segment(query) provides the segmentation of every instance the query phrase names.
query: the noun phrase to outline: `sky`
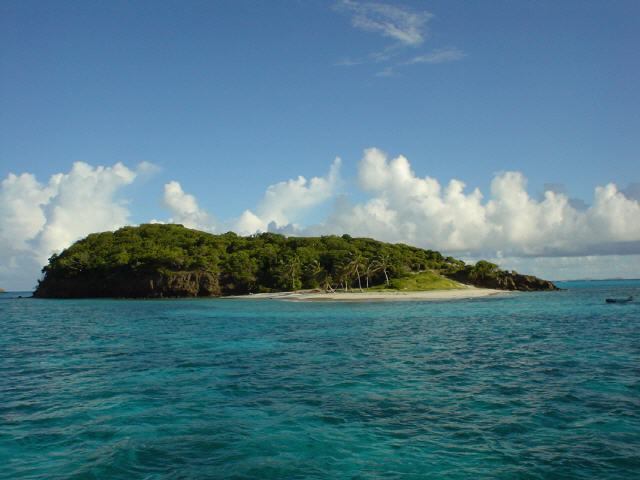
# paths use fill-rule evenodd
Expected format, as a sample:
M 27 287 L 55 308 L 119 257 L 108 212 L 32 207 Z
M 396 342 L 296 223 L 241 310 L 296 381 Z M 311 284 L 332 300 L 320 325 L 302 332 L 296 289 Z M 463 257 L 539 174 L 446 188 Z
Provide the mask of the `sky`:
M 638 1 L 408 1 L 404 2 L 326 1 L 61 1 L 0 0 L 0 288 L 31 290 L 49 256 L 92 232 L 149 222 L 173 222 L 218 233 L 231 230 L 244 234 L 270 230 L 292 235 L 353 234 L 436 249 L 472 261 L 486 257 L 505 267 L 554 279 L 640 277 L 640 5 Z

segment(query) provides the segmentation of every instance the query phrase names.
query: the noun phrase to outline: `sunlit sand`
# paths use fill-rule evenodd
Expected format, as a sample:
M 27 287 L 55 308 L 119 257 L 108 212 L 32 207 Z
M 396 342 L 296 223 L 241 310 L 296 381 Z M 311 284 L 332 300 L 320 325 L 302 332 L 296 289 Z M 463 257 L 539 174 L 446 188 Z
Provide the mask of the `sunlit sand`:
M 499 290 L 471 287 L 458 289 L 423 291 L 377 291 L 373 292 L 356 290 L 347 292 L 339 291 L 331 292 L 309 291 L 284 292 L 256 294 L 227 297 L 225 298 L 256 299 L 270 299 L 290 301 L 434 301 L 467 299 L 509 294 L 503 290 Z

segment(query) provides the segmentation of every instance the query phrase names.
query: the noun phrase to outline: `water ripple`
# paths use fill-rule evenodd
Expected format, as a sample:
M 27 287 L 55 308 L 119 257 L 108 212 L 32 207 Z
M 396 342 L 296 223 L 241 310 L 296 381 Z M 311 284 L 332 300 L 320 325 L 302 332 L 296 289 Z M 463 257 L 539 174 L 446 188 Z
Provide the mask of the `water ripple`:
M 0 479 L 159 478 L 421 478 L 634 479 L 640 477 L 640 304 L 611 308 L 601 301 L 607 295 L 639 294 L 640 282 L 572 284 L 569 291 L 460 302 L 360 304 L 303 304 L 225 300 L 145 301 L 64 301 L 9 299 L 0 303 Z

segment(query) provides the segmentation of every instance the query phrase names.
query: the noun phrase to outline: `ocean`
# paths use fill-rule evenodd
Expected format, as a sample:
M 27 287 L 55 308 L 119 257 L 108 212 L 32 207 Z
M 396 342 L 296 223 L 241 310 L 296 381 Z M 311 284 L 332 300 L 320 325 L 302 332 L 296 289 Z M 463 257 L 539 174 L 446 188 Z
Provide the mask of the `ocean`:
M 270 479 L 425 479 L 640 479 L 640 281 L 559 282 L 560 292 L 518 293 L 498 297 L 446 302 L 298 303 L 267 300 L 205 299 L 179 300 L 41 300 L 0 294 L 0 479 L 196 479 L 205 478 Z M 626 304 L 605 304 L 605 297 L 636 295 L 636 301 Z

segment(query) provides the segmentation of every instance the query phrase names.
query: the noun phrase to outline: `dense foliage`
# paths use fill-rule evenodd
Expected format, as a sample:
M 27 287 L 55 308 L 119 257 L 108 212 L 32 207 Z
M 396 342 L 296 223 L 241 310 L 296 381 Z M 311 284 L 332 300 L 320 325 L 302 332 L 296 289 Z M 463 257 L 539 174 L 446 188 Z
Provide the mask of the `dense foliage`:
M 314 237 L 286 237 L 271 232 L 242 237 L 230 232 L 219 236 L 186 228 L 180 225 L 147 224 L 136 227 L 125 227 L 113 232 L 95 233 L 75 243 L 59 255 L 53 255 L 43 271 L 46 280 L 78 278 L 117 271 L 123 273 L 196 271 L 207 272 L 217 277 L 222 294 L 233 294 L 319 288 L 326 289 L 366 288 L 372 286 L 393 286 L 393 280 L 404 277 L 413 272 L 430 271 L 449 273 L 465 268 L 464 262 L 450 257 L 445 258 L 440 253 L 400 244 L 390 244 L 367 238 L 353 238 L 349 235 Z

